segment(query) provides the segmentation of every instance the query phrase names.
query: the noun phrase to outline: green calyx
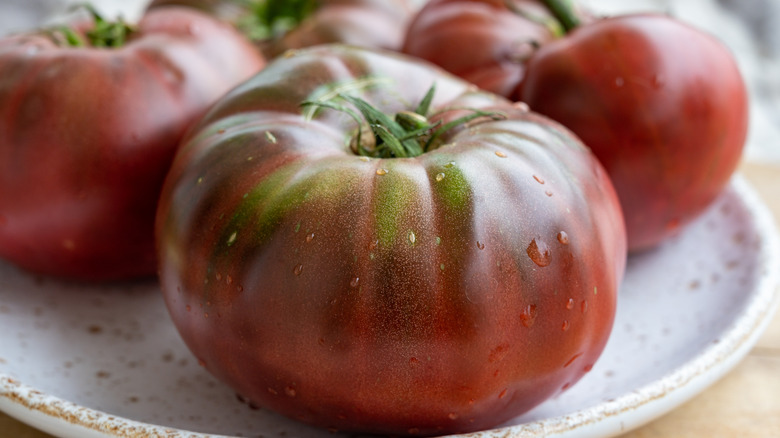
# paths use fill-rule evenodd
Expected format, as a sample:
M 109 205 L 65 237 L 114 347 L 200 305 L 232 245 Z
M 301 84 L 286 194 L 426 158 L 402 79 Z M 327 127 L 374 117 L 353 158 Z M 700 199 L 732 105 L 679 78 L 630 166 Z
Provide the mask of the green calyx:
M 392 116 L 385 114 L 363 99 L 345 94 L 339 94 L 329 100 L 304 101 L 301 106 L 323 107 L 343 112 L 351 116 L 359 125 L 350 143 L 351 150 L 357 155 L 378 158 L 408 158 L 415 157 L 438 147 L 442 135 L 453 128 L 463 125 L 475 119 L 484 117 L 495 120 L 503 118 L 503 114 L 496 112 L 488 112 L 475 109 L 464 109 L 472 113 L 446 123 L 439 121 L 431 122 L 430 108 L 435 92 L 435 84 L 428 91 L 414 111 L 402 111 Z
M 128 38 L 136 30 L 132 26 L 125 22 L 121 17 L 114 21 L 107 21 L 91 4 L 83 4 L 78 6 L 87 10 L 93 19 L 94 23 L 93 27 L 85 33 L 86 40 L 79 34 L 70 27 L 64 26 L 55 29 L 53 33 L 63 45 L 70 47 L 85 47 L 88 45 L 92 47 L 105 48 L 118 48 L 124 46 Z
M 566 32 L 570 31 L 579 26 L 580 24 L 580 20 L 576 13 L 574 4 L 572 0 L 543 0 L 543 2 L 546 6 L 563 26 Z
M 280 36 L 295 28 L 320 7 L 320 0 L 243 0 L 242 2 L 248 13 L 236 22 L 237 27 L 252 40 L 266 40 Z

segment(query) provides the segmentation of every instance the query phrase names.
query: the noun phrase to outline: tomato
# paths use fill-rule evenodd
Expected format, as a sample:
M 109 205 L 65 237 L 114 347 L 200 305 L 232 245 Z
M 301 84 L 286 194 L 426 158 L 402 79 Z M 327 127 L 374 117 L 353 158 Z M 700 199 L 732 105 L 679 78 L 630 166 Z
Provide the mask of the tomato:
M 748 129 L 748 102 L 746 88 L 738 67 L 729 51 L 716 39 L 672 18 L 656 14 L 640 14 L 609 18 L 575 28 L 567 37 L 541 48 L 528 63 L 527 74 L 519 95 L 531 108 L 560 122 L 572 130 L 590 147 L 606 168 L 619 195 L 627 223 L 629 246 L 633 252 L 652 248 L 679 231 L 708 207 L 728 182 L 740 159 Z
M 157 265 L 154 244 L 154 216 L 161 186 L 183 132 L 206 108 L 229 89 L 259 70 L 264 62 L 248 41 L 233 29 L 201 13 L 187 10 L 148 12 L 133 29 L 115 22 L 105 39 L 96 39 L 94 44 L 114 44 L 113 31 L 130 33 L 122 47 L 74 47 L 61 45 L 65 39 L 90 44 L 85 32 L 113 25 L 98 18 L 66 32 L 61 30 L 11 36 L 0 40 L 0 256 L 24 268 L 41 273 L 92 281 L 111 280 L 154 275 Z
M 377 49 L 398 50 L 402 43 L 406 27 L 417 7 L 418 0 L 189 0 L 153 0 L 149 7 L 154 8 L 167 5 L 186 5 L 206 11 L 237 26 L 255 41 L 267 57 L 275 57 L 288 50 L 328 43 L 342 43 Z
M 486 90 L 511 98 L 523 76 L 526 62 L 538 47 L 553 40 L 562 32 L 562 28 L 553 14 L 539 0 L 430 0 L 408 25 L 402 52 L 430 61 Z M 580 16 L 585 19 L 586 15 L 583 11 Z
M 572 385 L 590 370 L 603 348 L 613 325 L 617 289 L 625 268 L 625 235 L 620 208 L 608 177 L 592 154 L 564 127 L 410 57 L 341 46 L 319 46 L 283 56 L 218 102 L 182 144 L 165 184 L 157 217 L 161 283 L 167 307 L 183 339 L 204 367 L 251 402 L 299 420 L 335 430 L 395 434 L 436 434 L 488 428 L 519 414 Z M 400 128 L 387 120 L 400 120 L 412 127 L 394 139 L 420 134 L 428 150 L 414 139 L 392 142 Z M 387 147 L 400 144 L 402 153 L 387 155 Z M 424 98 L 433 84 L 437 87 L 432 100 Z

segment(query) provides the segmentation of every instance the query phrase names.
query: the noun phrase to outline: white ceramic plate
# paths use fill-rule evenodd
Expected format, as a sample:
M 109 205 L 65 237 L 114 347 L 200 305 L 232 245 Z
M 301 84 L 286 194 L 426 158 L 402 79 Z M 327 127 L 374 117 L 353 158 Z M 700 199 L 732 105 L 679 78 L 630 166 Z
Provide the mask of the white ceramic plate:
M 56 436 L 77 438 L 102 437 L 197 437 L 220 435 L 251 437 L 334 437 L 330 432 L 314 429 L 241 403 L 232 392 L 209 376 L 190 355 L 169 320 L 156 284 L 147 283 L 105 287 L 86 287 L 27 275 L 8 265 L 0 263 L 0 410 Z M 618 435 L 666 413 L 716 381 L 748 353 L 771 318 L 778 303 L 778 238 L 770 215 L 746 183 L 739 178 L 700 220 L 657 250 L 630 259 L 626 278 L 622 287 L 614 333 L 601 359 L 587 376 L 565 394 L 495 430 L 472 434 L 471 438 L 534 436 L 557 437 L 602 437 Z

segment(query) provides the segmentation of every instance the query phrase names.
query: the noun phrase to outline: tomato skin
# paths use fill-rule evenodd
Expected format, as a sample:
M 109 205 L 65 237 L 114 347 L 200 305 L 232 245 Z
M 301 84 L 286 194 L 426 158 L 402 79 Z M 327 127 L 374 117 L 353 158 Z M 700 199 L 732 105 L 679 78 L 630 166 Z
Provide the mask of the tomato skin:
M 535 110 L 560 122 L 576 133 L 601 161 L 610 175 L 620 198 L 627 224 L 629 247 L 633 252 L 649 249 L 675 234 L 710 205 L 730 179 L 740 159 L 748 129 L 748 100 L 745 85 L 735 61 L 726 48 L 713 38 L 668 17 L 651 13 L 608 18 L 576 29 L 565 38 L 544 47 L 529 61 L 526 78 L 520 89 L 520 98 Z
M 264 62 L 245 39 L 228 26 L 191 10 L 149 12 L 138 24 L 138 31 L 123 48 L 111 49 L 59 47 L 44 34 L 25 34 L 0 40 L 0 256 L 30 271 L 88 281 L 114 280 L 155 275 L 157 263 L 154 245 L 154 221 L 157 199 L 176 148 L 188 125 L 228 89 L 260 69 Z
M 617 289 L 625 266 L 625 238 L 622 216 L 610 182 L 595 158 L 564 128 L 411 58 L 339 46 L 322 46 L 295 52 L 277 60 L 215 105 L 183 144 L 166 181 L 157 218 L 161 282 L 168 309 L 185 342 L 204 367 L 253 403 L 312 424 L 341 431 L 429 435 L 489 428 L 528 410 L 581 378 L 601 353 L 613 325 Z M 353 91 L 388 114 L 414 107 L 434 82 L 438 85 L 433 108 L 486 108 L 505 112 L 506 120 L 473 123 L 445 136 L 445 145 L 415 158 L 373 159 L 352 155 L 348 142 L 357 126 L 351 118 L 334 110 L 318 110 L 308 122 L 299 103 L 326 91 L 327 84 L 346 83 L 361 78 L 378 78 L 390 81 Z
M 556 34 L 550 26 L 557 23 L 553 15 L 539 0 L 431 0 L 417 13 L 407 29 L 402 51 L 406 53 L 432 62 L 488 91 L 513 99 L 514 94 L 524 75 L 525 64 L 538 47 L 556 39 Z M 589 15 L 579 10 L 579 15 L 584 22 L 590 20 Z

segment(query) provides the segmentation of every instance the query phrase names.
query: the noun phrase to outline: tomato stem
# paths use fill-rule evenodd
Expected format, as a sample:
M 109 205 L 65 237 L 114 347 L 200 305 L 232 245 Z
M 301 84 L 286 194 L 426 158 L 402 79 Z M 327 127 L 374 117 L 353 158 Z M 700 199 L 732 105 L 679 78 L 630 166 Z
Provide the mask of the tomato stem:
M 297 27 L 302 22 L 316 11 L 320 6 L 320 0 L 246 0 L 242 1 L 250 12 L 237 21 L 236 26 L 249 38 L 256 41 L 265 40 L 278 37 Z
M 85 33 L 87 42 L 93 47 L 108 48 L 116 48 L 124 46 L 128 38 L 135 30 L 132 26 L 125 22 L 121 17 L 115 21 L 108 21 L 90 4 L 85 4 L 76 5 L 77 8 L 82 8 L 86 9 L 93 19 L 94 23 L 92 28 Z M 70 27 L 64 26 L 54 29 L 53 35 L 61 34 L 63 38 L 60 42 L 66 46 L 71 47 L 83 47 L 88 46 L 80 34 Z
M 346 113 L 359 124 L 355 135 L 350 144 L 352 151 L 359 155 L 377 158 L 406 158 L 415 157 L 435 148 L 440 137 L 449 130 L 479 118 L 485 117 L 496 120 L 504 117 L 502 113 L 465 108 L 449 108 L 448 110 L 466 110 L 472 113 L 446 123 L 429 121 L 429 113 L 435 90 L 434 84 L 414 111 L 401 111 L 392 117 L 380 111 L 368 102 L 358 97 L 339 93 L 335 97 L 351 105 L 349 107 L 330 100 L 305 101 L 300 105 L 305 106 L 328 108 Z
M 565 31 L 568 32 L 572 30 L 580 25 L 580 20 L 575 11 L 575 7 L 572 0 L 543 0 L 544 3 L 550 10 L 562 25 Z

